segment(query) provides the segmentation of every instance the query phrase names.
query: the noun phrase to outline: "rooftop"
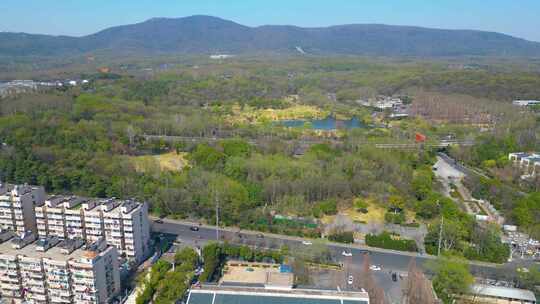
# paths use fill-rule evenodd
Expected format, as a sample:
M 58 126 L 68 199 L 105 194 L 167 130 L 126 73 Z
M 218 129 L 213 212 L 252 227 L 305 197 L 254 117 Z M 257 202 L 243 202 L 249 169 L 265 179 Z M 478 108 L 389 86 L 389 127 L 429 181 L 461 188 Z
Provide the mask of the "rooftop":
M 262 288 L 240 287 L 204 286 L 199 289 L 193 287 L 190 291 L 187 304 L 249 304 L 253 303 L 262 304 L 368 304 L 368 294 L 365 292 L 344 292 L 329 290 L 311 290 L 305 289 L 281 290 L 269 290 Z
M 51 259 L 57 261 L 66 261 L 92 258 L 107 248 L 107 246 L 88 245 L 84 246 L 84 242 L 81 240 L 73 239 L 68 239 L 60 242 L 39 240 L 18 249 L 13 248 L 12 243 L 13 242 L 5 241 L 0 244 L 0 255 L 15 256 L 22 256 L 28 258 L 38 259 L 45 258 Z M 44 251 L 43 250 L 43 242 L 50 242 L 51 247 Z
M 534 293 L 528 290 L 506 287 L 495 286 L 479 284 L 476 284 L 471 287 L 473 295 L 474 294 L 491 297 L 497 297 L 511 299 L 521 300 L 535 302 L 536 300 Z

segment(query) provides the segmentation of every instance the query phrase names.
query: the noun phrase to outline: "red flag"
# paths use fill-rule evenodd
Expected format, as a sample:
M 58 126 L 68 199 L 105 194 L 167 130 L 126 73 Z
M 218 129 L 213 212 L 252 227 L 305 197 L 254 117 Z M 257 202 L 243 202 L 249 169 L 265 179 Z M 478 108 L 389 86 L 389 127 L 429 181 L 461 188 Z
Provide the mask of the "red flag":
M 415 141 L 418 143 L 427 141 L 426 140 L 426 136 L 420 133 L 416 133 L 415 136 Z

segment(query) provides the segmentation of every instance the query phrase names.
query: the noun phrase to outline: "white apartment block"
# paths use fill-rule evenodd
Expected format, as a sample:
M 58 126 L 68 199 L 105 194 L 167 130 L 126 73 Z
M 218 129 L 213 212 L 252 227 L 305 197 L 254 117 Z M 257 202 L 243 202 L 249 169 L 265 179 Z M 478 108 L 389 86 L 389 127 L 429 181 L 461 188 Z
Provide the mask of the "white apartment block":
M 62 241 L 54 237 L 25 244 L 20 249 L 15 249 L 13 245 L 21 241 L 15 237 L 8 241 L 4 240 L 0 245 L 0 295 L 9 303 L 34 303 L 39 304 L 59 303 L 95 304 L 108 303 L 120 292 L 120 280 L 117 251 L 115 247 L 108 245 L 103 241 L 89 245 L 85 245 L 82 239 L 67 239 Z
M 30 231 L 37 234 L 36 225 L 36 221 L 34 213 L 34 206 L 42 204 L 45 198 L 45 192 L 43 187 L 39 187 L 26 185 L 12 185 L 0 183 L 0 229 L 10 230 L 20 234 Z
M 523 177 L 534 177 L 538 174 L 540 174 L 540 154 L 536 153 L 531 153 L 518 152 L 514 153 L 509 153 L 509 160 L 519 167 L 524 173 Z
M 115 199 L 95 200 L 90 200 L 74 197 L 53 196 L 46 200 L 44 205 L 36 208 L 36 214 L 39 237 L 56 236 L 63 239 L 79 237 L 89 242 L 94 242 L 104 238 L 108 244 L 116 247 L 121 255 L 137 264 L 143 261 L 149 254 L 150 228 L 147 205 L 129 200 L 124 201 Z

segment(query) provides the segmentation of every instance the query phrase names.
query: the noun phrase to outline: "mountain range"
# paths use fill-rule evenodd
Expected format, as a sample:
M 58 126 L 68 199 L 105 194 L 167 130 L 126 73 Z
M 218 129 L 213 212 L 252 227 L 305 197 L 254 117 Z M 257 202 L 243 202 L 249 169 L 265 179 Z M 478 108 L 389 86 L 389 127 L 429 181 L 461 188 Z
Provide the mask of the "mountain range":
M 499 33 L 471 30 L 450 30 L 374 24 L 357 24 L 310 28 L 276 25 L 249 27 L 231 21 L 209 16 L 192 16 L 181 18 L 155 18 L 136 24 L 112 27 L 88 36 L 76 37 L 4 32 L 0 32 L 0 56 L 60 56 L 90 54 L 94 52 L 108 52 L 112 54 L 214 54 L 218 53 L 237 54 L 269 53 L 288 54 L 337 55 L 396 56 L 438 57 L 447 56 L 485 56 L 540 57 L 540 43 L 526 40 Z

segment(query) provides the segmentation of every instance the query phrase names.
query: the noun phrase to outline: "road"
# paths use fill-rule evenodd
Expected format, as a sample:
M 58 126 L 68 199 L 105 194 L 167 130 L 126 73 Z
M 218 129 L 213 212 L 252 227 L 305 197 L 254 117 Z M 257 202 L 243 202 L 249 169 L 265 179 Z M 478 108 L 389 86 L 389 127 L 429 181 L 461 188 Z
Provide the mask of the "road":
M 364 146 L 373 146 L 382 149 L 418 149 L 424 147 L 436 147 L 441 148 L 453 145 L 468 146 L 474 145 L 474 141 L 466 140 L 443 140 L 439 141 L 422 143 L 411 142 L 399 143 L 386 143 L 382 142 L 378 143 L 374 142 L 359 142 L 354 144 Z M 177 142 L 181 141 L 198 143 L 199 142 L 214 142 L 234 138 L 232 137 L 217 136 L 209 137 L 187 136 L 152 135 L 144 134 L 141 136 L 146 140 L 163 140 L 169 142 Z M 325 138 L 327 139 L 312 139 L 290 140 L 284 140 L 288 143 L 300 145 L 310 145 L 324 143 L 339 144 L 343 143 L 343 140 Z M 245 140 L 251 145 L 257 146 L 261 144 L 258 140 L 250 139 Z
M 328 247 L 332 255 L 333 259 L 337 262 L 345 262 L 347 258 L 342 255 L 343 251 L 351 252 L 354 256 L 361 256 L 367 250 L 369 251 L 372 264 L 377 265 L 381 265 L 384 271 L 407 272 L 408 266 L 412 257 L 415 257 L 417 265 L 425 270 L 427 262 L 436 258 L 434 256 L 417 254 L 356 245 L 328 243 Z M 302 244 L 303 239 L 295 237 L 240 230 L 237 228 L 219 228 L 219 240 L 227 240 L 231 243 L 242 244 L 264 248 L 280 249 L 283 245 L 288 246 L 290 251 L 310 245 L 306 245 Z M 162 223 L 152 222 L 152 228 L 153 232 L 172 234 L 177 236 L 182 242 L 194 245 L 201 245 L 212 240 L 216 240 L 216 229 L 212 226 L 201 226 L 188 222 L 164 219 Z M 485 276 L 491 274 L 495 274 L 499 271 L 498 267 L 493 264 L 476 262 L 471 264 L 471 271 Z M 196 225 L 200 229 L 194 232 L 189 228 Z

